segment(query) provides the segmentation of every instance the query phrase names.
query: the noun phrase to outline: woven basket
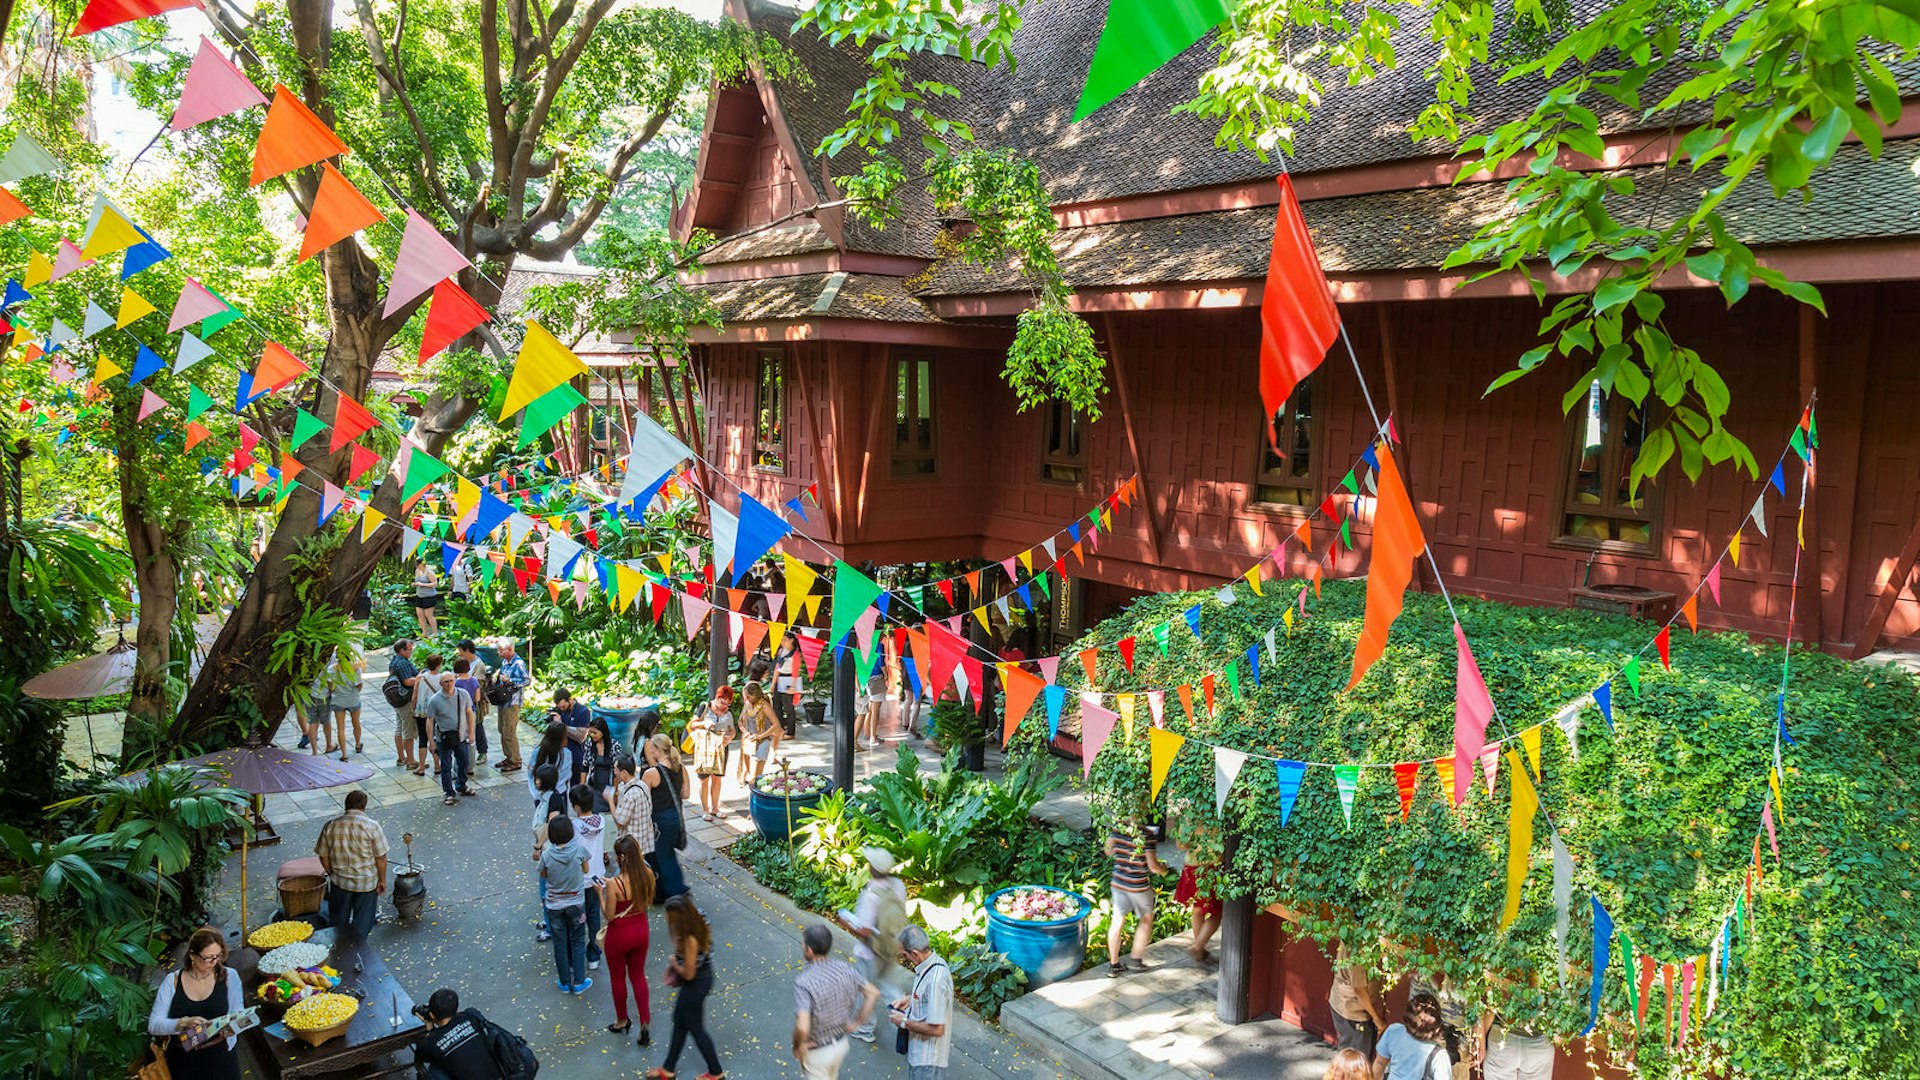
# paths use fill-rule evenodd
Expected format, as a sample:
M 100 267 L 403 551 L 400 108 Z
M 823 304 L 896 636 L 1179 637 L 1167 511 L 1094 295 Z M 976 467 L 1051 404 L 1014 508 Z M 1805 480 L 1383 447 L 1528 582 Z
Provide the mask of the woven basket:
M 282 909 L 287 917 L 292 918 L 319 912 L 327 886 L 327 878 L 322 875 L 302 875 L 283 879 L 278 884 Z
M 292 1035 L 311 1046 L 316 1048 L 334 1038 L 345 1034 L 355 1016 L 350 1016 L 329 1028 L 309 1030 L 305 1029 L 288 1029 Z

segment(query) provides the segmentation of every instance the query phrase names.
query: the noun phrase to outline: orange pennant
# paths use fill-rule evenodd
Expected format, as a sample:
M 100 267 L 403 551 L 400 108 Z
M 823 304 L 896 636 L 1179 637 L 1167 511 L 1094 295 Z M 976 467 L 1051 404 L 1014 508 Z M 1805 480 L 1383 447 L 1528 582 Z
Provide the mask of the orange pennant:
M 1691 631 L 1697 632 L 1697 595 L 1690 595 L 1682 606 L 1682 612 L 1688 623 Z
M 309 370 L 308 366 L 276 342 L 269 340 L 264 347 L 261 359 L 252 375 L 253 382 L 250 393 L 255 397 L 277 390 Z
M 329 162 L 321 162 L 321 178 L 308 219 L 299 257 L 302 261 L 361 230 L 386 219 L 383 214 L 348 180 Z
M 1097 683 L 1096 672 L 1097 650 L 1092 648 L 1080 651 L 1079 655 L 1085 669 L 1087 682 L 1090 688 Z
M 291 171 L 315 164 L 327 158 L 347 153 L 349 149 L 287 86 L 276 83 L 274 98 L 258 138 L 249 186 L 255 186 Z
M 1384 651 L 1390 627 L 1402 609 L 1405 589 L 1411 580 L 1414 561 L 1425 547 L 1424 537 L 1390 448 L 1383 443 L 1378 449 L 1377 498 L 1366 593 L 1365 615 L 1354 658 L 1352 674 L 1346 689 L 1352 689 Z
M 1005 696 L 1005 716 L 1003 728 L 1003 744 L 1010 741 L 1015 731 L 1044 687 L 1044 680 L 1013 664 L 1002 665 L 1002 673 Z
M 201 442 L 210 437 L 210 430 L 196 422 L 189 422 L 187 426 L 187 434 L 184 449 L 190 450 Z
M 30 216 L 31 210 L 19 199 L 9 191 L 0 187 L 0 225 L 9 224 L 17 220 Z

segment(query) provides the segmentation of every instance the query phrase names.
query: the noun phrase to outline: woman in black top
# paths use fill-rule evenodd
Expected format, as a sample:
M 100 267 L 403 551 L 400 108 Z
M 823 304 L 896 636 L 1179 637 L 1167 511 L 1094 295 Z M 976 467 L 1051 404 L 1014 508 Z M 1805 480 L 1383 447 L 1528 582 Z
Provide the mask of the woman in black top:
M 687 891 L 677 853 L 683 831 L 680 803 L 680 784 L 683 772 L 678 752 L 668 734 L 658 732 L 644 743 L 645 766 L 639 778 L 649 789 L 656 840 L 653 851 L 647 854 L 647 860 L 657 879 L 656 898 L 662 901 Z
M 227 963 L 226 940 L 219 930 L 202 927 L 189 938 L 184 970 L 164 978 L 149 1017 L 149 1034 L 168 1037 L 165 1059 L 172 1076 L 184 1080 L 239 1080 L 241 1074 L 236 1051 L 237 1038 L 218 1036 L 189 1051 L 175 1037 L 203 1030 L 210 1022 L 246 1006 L 238 974 Z
M 603 811 L 611 805 L 609 795 L 613 780 L 613 770 L 617 752 L 608 724 L 603 717 L 596 715 L 590 722 L 583 748 L 583 762 L 588 778 L 588 786 L 596 795 L 596 805 Z

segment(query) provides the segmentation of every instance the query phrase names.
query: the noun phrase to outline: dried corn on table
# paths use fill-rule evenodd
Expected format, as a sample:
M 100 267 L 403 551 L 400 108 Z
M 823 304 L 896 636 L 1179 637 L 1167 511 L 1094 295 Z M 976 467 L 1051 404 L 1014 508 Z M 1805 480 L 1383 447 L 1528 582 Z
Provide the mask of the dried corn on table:
M 334 992 L 354 994 L 362 1000 L 344 1035 L 314 1048 L 286 1035 L 282 1023 L 254 1030 L 262 1064 L 282 1078 L 325 1076 L 373 1063 L 412 1045 L 425 1025 L 411 1012 L 415 1000 L 392 976 L 375 948 L 362 936 L 349 927 L 320 929 L 308 940 L 329 947 L 327 964 L 340 972 L 341 982 Z

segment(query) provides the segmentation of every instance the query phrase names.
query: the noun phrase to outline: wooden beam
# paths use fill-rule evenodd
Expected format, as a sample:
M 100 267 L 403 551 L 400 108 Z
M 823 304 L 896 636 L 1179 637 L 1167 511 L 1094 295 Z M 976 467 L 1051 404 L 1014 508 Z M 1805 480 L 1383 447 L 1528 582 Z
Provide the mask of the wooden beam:
M 1872 529 L 1860 527 L 1869 515 L 1859 502 L 1861 466 L 1867 441 L 1862 427 L 1874 377 L 1872 372 L 1880 285 L 1860 291 L 1860 304 L 1853 305 L 1854 291 L 1832 291 L 1829 303 L 1848 305 L 1840 319 L 1826 319 L 1827 347 L 1818 355 L 1820 399 L 1815 405 L 1818 427 L 1825 428 L 1822 447 L 1815 453 L 1815 479 L 1827 478 L 1820 536 L 1833 550 L 1834 585 L 1826 617 L 1827 635 L 1834 644 L 1854 642 L 1864 609 L 1872 600 L 1867 583 L 1856 578 L 1869 564 Z
M 691 362 L 682 368 L 682 392 L 688 431 L 694 440 L 690 444 L 696 451 L 696 464 L 701 480 L 702 489 L 712 498 L 715 494 L 711 472 L 707 463 L 708 449 L 704 435 L 704 426 L 700 423 L 694 406 L 693 389 L 693 380 L 697 371 L 710 371 L 705 355 L 695 358 L 689 358 Z
M 829 485 L 829 499 L 822 504 L 828 521 L 830 538 L 841 541 L 841 495 L 827 450 L 827 435 L 821 430 L 819 415 L 814 406 L 809 364 L 797 350 L 791 368 L 796 376 L 801 406 L 807 418 L 808 428 L 814 456 L 817 482 Z M 823 368 L 826 362 L 826 351 L 824 347 L 817 349 Z M 836 457 L 840 448 L 836 445 L 833 449 Z
M 887 469 L 891 472 L 892 441 L 884 437 L 883 420 L 888 407 L 897 401 L 897 374 L 891 349 L 885 346 L 869 346 L 870 350 L 878 351 L 877 371 L 874 378 L 861 381 L 870 394 L 862 448 L 859 484 L 854 493 L 856 531 L 864 535 L 865 515 L 875 459 L 884 451 L 887 457 Z M 939 451 L 940 436 L 936 421 L 933 433 L 936 475 L 940 472 Z M 930 387 L 925 389 L 937 413 L 941 398 Z M 929 362 L 927 374 L 929 380 L 937 379 L 935 371 L 939 364 Z M 863 360 L 863 364 L 874 364 L 872 351 Z
M 1115 389 L 1119 400 L 1123 426 L 1135 472 L 1139 476 L 1147 522 L 1147 536 L 1152 557 L 1156 563 L 1162 560 L 1161 541 L 1162 529 L 1156 507 L 1158 489 L 1150 482 L 1147 466 L 1141 451 L 1121 357 L 1111 314 L 1102 314 L 1102 327 L 1112 368 Z

